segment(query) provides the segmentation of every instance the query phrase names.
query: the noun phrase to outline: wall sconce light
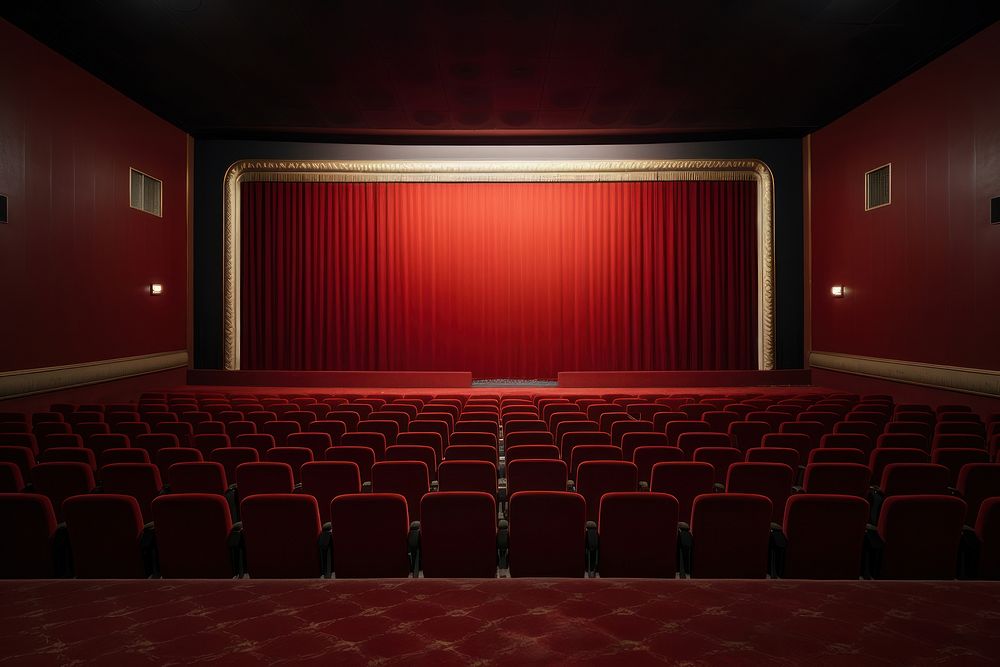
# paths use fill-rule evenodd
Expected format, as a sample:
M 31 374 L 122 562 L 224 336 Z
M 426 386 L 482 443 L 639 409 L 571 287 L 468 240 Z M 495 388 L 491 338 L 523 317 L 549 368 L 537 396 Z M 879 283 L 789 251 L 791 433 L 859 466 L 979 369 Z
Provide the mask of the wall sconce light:
M 163 285 L 158 283 L 154 283 L 150 285 L 150 295 L 161 295 L 163 292 Z
M 833 297 L 838 298 L 843 298 L 845 295 L 845 287 L 842 285 L 836 285 L 831 287 L 831 293 Z

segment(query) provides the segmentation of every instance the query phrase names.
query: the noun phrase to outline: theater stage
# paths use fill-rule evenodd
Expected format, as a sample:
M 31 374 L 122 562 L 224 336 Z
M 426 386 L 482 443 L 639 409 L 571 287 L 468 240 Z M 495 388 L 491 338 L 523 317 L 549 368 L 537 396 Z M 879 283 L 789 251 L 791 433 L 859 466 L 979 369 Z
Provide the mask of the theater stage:
M 996 665 L 1000 640 L 1000 583 L 972 582 L 633 580 L 419 580 L 320 581 L 85 581 L 81 580 L 0 582 L 0 663 L 58 665 L 75 663 L 176 665 L 198 663 L 251 665 L 280 663 L 335 665 L 606 664 L 643 665 L 665 663 L 745 665 Z

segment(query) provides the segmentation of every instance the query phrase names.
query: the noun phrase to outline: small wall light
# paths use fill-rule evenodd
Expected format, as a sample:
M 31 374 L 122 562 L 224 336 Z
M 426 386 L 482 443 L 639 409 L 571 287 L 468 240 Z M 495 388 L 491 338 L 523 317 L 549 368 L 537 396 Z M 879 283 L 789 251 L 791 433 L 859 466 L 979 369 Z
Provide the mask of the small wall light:
M 842 285 L 836 285 L 831 287 L 831 293 L 833 297 L 838 298 L 843 298 L 845 295 L 845 287 Z
M 150 285 L 150 295 L 161 295 L 163 292 L 163 285 L 158 283 L 154 283 Z

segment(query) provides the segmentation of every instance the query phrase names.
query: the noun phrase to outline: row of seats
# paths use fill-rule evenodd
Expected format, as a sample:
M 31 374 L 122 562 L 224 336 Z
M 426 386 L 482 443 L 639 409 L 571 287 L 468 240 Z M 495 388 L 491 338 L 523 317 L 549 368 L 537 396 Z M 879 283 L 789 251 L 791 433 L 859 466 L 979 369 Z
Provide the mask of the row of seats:
M 49 499 L 38 494 L 0 494 L 0 522 L 13 538 L 0 544 L 0 574 L 5 577 L 44 577 L 71 574 L 84 578 L 226 578 L 246 574 L 255 578 L 367 577 L 496 577 L 499 568 L 514 577 L 656 577 L 757 578 L 781 576 L 791 578 L 856 579 L 862 575 L 888 579 L 951 579 L 956 576 L 1000 578 L 1000 497 L 987 500 L 977 525 L 963 533 L 964 502 L 954 497 L 910 494 L 888 499 L 877 527 L 867 526 L 868 506 L 862 498 L 833 495 L 802 495 L 790 499 L 779 526 L 772 526 L 772 502 L 762 495 L 740 493 L 706 494 L 694 498 L 690 524 L 677 531 L 678 500 L 669 494 L 628 492 L 604 494 L 596 522 L 587 522 L 584 497 L 570 492 L 526 491 L 511 497 L 509 521 L 497 523 L 494 497 L 479 492 L 440 492 L 422 498 L 421 522 L 410 522 L 405 498 L 396 494 L 345 494 L 329 502 L 330 523 L 323 525 L 315 497 L 291 494 L 260 494 L 241 501 L 242 524 L 233 524 L 224 500 L 212 494 L 173 494 L 154 499 L 151 524 L 145 524 L 137 503 L 131 496 L 112 494 L 75 495 L 64 502 L 65 528 L 58 527 Z

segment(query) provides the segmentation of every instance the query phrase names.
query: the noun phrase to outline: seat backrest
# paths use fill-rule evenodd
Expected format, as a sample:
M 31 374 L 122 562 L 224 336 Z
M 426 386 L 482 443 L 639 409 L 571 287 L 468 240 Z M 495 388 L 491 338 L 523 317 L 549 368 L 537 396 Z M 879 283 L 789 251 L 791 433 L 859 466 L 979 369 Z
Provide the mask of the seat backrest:
M 171 493 L 188 493 L 224 495 L 228 488 L 227 478 L 224 467 L 218 462 L 185 462 L 177 463 L 170 467 L 167 473 L 167 480 Z
M 963 467 L 970 464 L 989 463 L 990 459 L 987 451 L 982 449 L 968 448 L 946 448 L 934 450 L 931 455 L 931 462 L 946 467 L 948 471 L 949 485 L 953 487 L 957 485 L 959 475 Z M 997 495 L 1000 495 L 1000 489 L 997 489 Z
M 630 433 L 652 433 L 654 429 L 653 421 L 637 420 L 623 420 L 612 423 L 611 433 L 612 443 L 616 446 L 620 447 L 625 434 Z
M 420 461 L 382 461 L 376 463 L 372 469 L 372 493 L 392 493 L 402 495 L 406 500 L 410 521 L 420 521 L 420 499 L 430 491 L 430 481 L 429 472 L 426 464 Z
M 36 493 L 0 493 L 0 532 L 5 536 L 0 542 L 0 579 L 47 578 L 54 576 L 53 544 L 57 524 L 51 501 L 46 496 Z
M 386 461 L 421 461 L 425 463 L 432 480 L 436 480 L 438 464 L 436 452 L 433 448 L 425 446 L 415 445 L 396 445 L 386 448 Z
M 96 458 L 94 452 L 88 449 L 81 447 L 54 447 L 41 452 L 39 460 L 42 462 L 78 462 L 87 464 L 95 471 L 97 467 Z
M 378 462 L 384 460 L 387 441 L 384 434 L 377 432 L 348 431 L 341 438 L 341 445 L 345 446 L 366 447 L 373 451 Z
M 215 433 L 211 434 L 196 434 L 192 437 L 191 446 L 201 452 L 203 459 L 206 461 L 214 450 L 231 446 L 231 442 L 229 436 L 224 433 Z
M 791 579 L 850 579 L 857 580 L 861 573 L 862 550 L 869 511 L 868 503 L 862 498 L 854 496 L 818 494 L 810 493 L 795 495 L 788 499 L 783 518 L 783 531 L 787 539 L 784 562 L 783 577 Z
M 807 464 L 803 479 L 803 491 L 808 494 L 831 494 L 850 495 L 865 498 L 868 492 L 871 474 L 867 466 L 856 463 L 830 462 L 821 463 L 814 462 Z
M 471 431 L 465 431 L 457 430 L 450 435 L 449 446 L 488 446 L 496 449 L 498 446 L 498 437 L 491 432 Z M 414 435 L 412 434 L 400 434 L 400 439 L 407 435 Z M 435 434 L 421 434 L 424 435 L 437 435 Z
M 656 463 L 681 461 L 685 460 L 684 453 L 680 448 L 660 445 L 640 446 L 633 451 L 631 460 L 637 466 L 638 480 L 649 484 L 651 480 L 652 468 Z
M 412 432 L 400 433 L 397 439 L 397 445 L 408 446 L 420 446 L 429 447 L 434 450 L 436 458 L 438 462 L 443 458 L 444 442 L 438 432 L 424 432 Z M 482 441 L 478 444 L 483 444 L 488 442 L 488 438 L 484 438 L 478 437 L 488 434 L 463 433 L 462 436 L 477 436 L 475 439 Z M 492 439 L 492 446 L 496 449 L 496 439 Z M 458 434 L 453 434 L 453 438 Z
M 161 479 L 166 479 L 169 468 L 176 463 L 189 462 L 197 462 L 205 460 L 200 451 L 190 447 L 179 447 L 177 448 L 166 448 L 158 450 L 156 454 L 155 462 L 160 471 Z
M 19 469 L 22 477 L 25 481 L 30 479 L 30 471 L 36 464 L 35 456 L 30 448 L 19 446 L 0 446 L 0 461 L 5 462 L 14 463 Z
M 787 449 L 792 449 L 797 452 L 799 461 L 807 461 L 810 454 L 813 450 L 818 448 L 818 443 L 815 443 L 809 435 L 801 433 L 787 432 L 769 433 L 762 438 L 762 448 L 769 448 L 775 447 Z
M 887 498 L 882 506 L 878 523 L 878 533 L 884 543 L 881 553 L 881 561 L 878 577 L 884 579 L 955 579 L 957 562 L 963 523 L 966 513 L 966 503 L 960 499 L 945 495 L 898 495 Z
M 25 487 L 25 482 L 19 467 L 14 463 L 4 461 L 0 461 L 0 493 L 19 493 L 23 491 Z
M 585 462 L 590 461 L 622 461 L 622 452 L 620 448 L 612 445 L 580 445 L 573 448 L 570 460 L 570 472 L 571 478 L 575 479 L 580 465 Z
M 766 434 L 777 431 L 772 425 L 764 421 L 738 421 L 730 424 L 728 433 L 732 441 L 732 445 L 743 451 L 752 448 L 761 446 L 763 438 Z
M 597 521 L 602 497 L 605 493 L 618 492 L 631 492 L 638 491 L 638 470 L 634 463 L 621 461 L 587 461 L 580 464 L 576 478 L 576 491 L 583 496 L 587 504 L 587 521 Z
M 343 421 L 339 421 L 328 418 L 323 420 L 317 420 L 312 422 L 309 427 L 309 432 L 321 433 L 325 433 L 330 437 L 332 445 L 340 444 L 340 440 L 343 435 L 349 429 Z
M 993 580 L 1000 579 L 1000 496 L 995 495 L 984 500 L 980 506 L 974 526 L 976 535 L 980 543 L 978 563 L 978 578 Z
M 943 466 L 927 463 L 891 463 L 884 468 L 879 487 L 884 495 L 888 496 L 899 495 L 920 495 L 947 494 L 949 485 L 949 470 Z
M 292 447 L 299 447 L 309 449 L 312 453 L 314 461 L 322 459 L 326 450 L 334 445 L 329 434 L 320 432 L 300 432 L 291 434 L 287 437 L 286 442 L 287 446 Z
M 795 449 L 776 446 L 764 446 L 766 447 L 752 448 L 746 451 L 744 455 L 745 462 L 772 463 L 780 463 L 788 466 L 797 472 L 800 461 L 800 453 Z
M 132 437 L 132 446 L 147 450 L 151 460 L 156 460 L 156 452 L 165 448 L 176 448 L 180 446 L 180 442 L 178 438 L 175 434 L 161 433 L 151 433 L 147 434 L 140 434 Z
M 678 507 L 677 499 L 667 494 L 638 492 L 610 492 L 603 495 L 600 502 L 598 525 L 600 550 L 599 563 L 599 573 L 603 577 L 673 578 L 677 569 L 676 554 Z
M 334 571 L 338 579 L 359 578 L 406 578 L 409 573 L 408 541 L 409 525 L 406 499 L 400 495 L 392 493 L 373 493 L 369 494 L 346 494 L 337 496 L 331 503 L 332 543 L 334 555 Z
M 259 457 L 258 453 L 254 448 L 240 447 L 239 446 L 213 450 L 209 456 L 209 460 L 220 463 L 224 467 L 227 479 L 230 483 L 234 483 L 236 479 L 236 471 L 238 466 L 244 463 L 259 462 Z
M 867 465 L 868 457 L 863 450 L 853 448 L 821 447 L 810 452 L 807 463 L 854 463 L 862 465 Z
M 282 462 L 248 462 L 237 466 L 234 478 L 236 482 L 238 495 L 241 500 L 253 495 L 266 494 L 293 493 L 295 483 L 291 466 Z
M 306 462 L 301 469 L 302 493 L 310 495 L 316 498 L 321 518 L 324 523 L 330 521 L 330 502 L 339 495 L 361 493 L 361 480 L 359 468 L 356 463 L 344 461 L 324 461 Z
M 302 466 L 307 463 L 313 461 L 313 454 L 311 450 L 303 447 L 279 446 L 270 450 L 264 455 L 264 460 L 270 462 L 284 463 L 289 465 L 292 471 L 294 482 L 299 484 L 300 480 L 300 471 Z
M 851 448 L 860 450 L 864 452 L 866 461 L 875 447 L 875 442 L 868 435 L 860 434 L 840 433 L 842 434 L 827 434 L 822 437 L 820 443 L 820 448 Z
M 47 450 L 55 448 L 82 448 L 84 443 L 84 437 L 78 434 L 58 433 L 54 433 L 42 437 L 39 441 L 39 451 L 42 456 Z
M 499 468 L 499 455 L 497 450 L 489 446 L 469 445 L 454 445 L 446 448 L 445 453 L 445 460 L 489 461 Z
M 225 498 L 217 494 L 193 493 L 173 493 L 157 497 L 152 504 L 152 515 L 156 530 L 156 539 L 159 569 L 163 578 L 231 578 L 234 574 L 228 541 L 232 526 L 229 505 Z
M 49 498 L 58 521 L 62 521 L 64 516 L 62 508 L 64 500 L 75 495 L 89 494 L 94 490 L 95 482 L 93 469 L 87 463 L 73 462 L 38 463 L 31 470 L 29 476 L 35 492 L 42 494 Z
M 772 507 L 771 521 L 780 524 L 784 515 L 785 504 L 792 491 L 796 474 L 792 467 L 782 463 L 762 462 L 733 463 L 729 468 L 726 483 L 726 492 L 764 495 L 771 501 Z
M 340 445 L 329 448 L 324 454 L 324 459 L 328 461 L 340 461 L 353 462 L 358 467 L 362 485 L 371 482 L 371 470 L 376 461 L 374 452 L 369 448 Z
M 497 492 L 497 469 L 491 462 L 477 461 L 457 461 L 453 460 L 443 462 L 438 471 L 439 490 L 444 492 L 473 491 L 488 493 L 496 498 Z
M 655 463 L 652 468 L 650 491 L 656 493 L 665 493 L 673 496 L 678 500 L 679 522 L 689 523 L 694 500 L 697 496 L 712 492 L 715 479 L 714 469 L 710 464 L 702 462 L 678 461 Z
M 995 496 L 1000 496 L 1000 463 L 976 462 L 965 464 L 961 469 L 957 478 L 956 488 L 961 496 L 967 503 L 966 525 L 974 526 L 981 506 L 986 499 Z
M 930 463 L 930 458 L 927 453 L 917 449 L 893 448 L 873 449 L 869 459 L 869 467 L 872 473 L 871 484 L 880 485 L 885 467 L 892 463 Z
M 421 503 L 421 524 L 420 528 L 421 560 L 425 577 L 492 578 L 496 576 L 497 558 L 497 511 L 494 495 L 471 491 L 443 491 L 423 496 Z
M 326 421 L 338 421 L 344 424 L 346 428 L 346 432 L 356 431 L 358 425 L 362 418 L 361 414 L 353 410 L 345 409 L 346 404 L 340 406 L 335 410 L 331 410 L 326 416 Z
M 520 491 L 565 491 L 567 487 L 568 473 L 568 467 L 565 462 L 560 459 L 518 459 L 507 463 L 507 492 L 508 498 Z
M 554 491 L 520 491 L 512 495 L 509 504 L 509 564 L 511 577 L 582 577 L 584 573 L 586 503 L 580 494 Z
M 918 449 L 929 452 L 930 450 L 930 443 L 925 436 L 919 433 L 903 433 L 896 432 L 892 433 L 884 433 L 879 435 L 876 440 L 876 448 L 905 448 Z
M 835 424 L 833 433 L 848 433 L 863 434 L 868 436 L 874 442 L 877 438 L 883 431 L 883 425 L 868 421 L 841 421 Z
M 693 578 L 764 578 L 768 570 L 768 550 L 772 509 L 770 500 L 762 495 L 736 493 L 702 494 L 694 499 L 690 529 L 692 541 L 690 572 Z
M 635 450 L 640 447 L 665 447 L 669 446 L 669 442 L 665 433 L 661 432 L 653 432 L 633 431 L 622 434 L 621 444 L 623 460 L 633 460 Z
M 520 459 L 555 459 L 560 458 L 559 448 L 554 445 L 533 445 L 527 444 L 508 447 L 505 451 L 505 459 L 508 464 L 512 461 Z
M 535 431 L 528 430 L 517 432 L 505 432 L 504 439 L 505 450 L 522 445 L 555 445 L 554 435 L 545 430 Z
M 67 499 L 64 505 L 65 518 L 70 542 L 72 546 L 74 575 L 79 578 L 117 579 L 124 578 L 144 578 L 146 574 L 141 548 L 144 521 L 137 500 L 129 495 L 109 493 L 76 495 Z
M 316 578 L 322 573 L 321 558 L 318 543 L 322 528 L 316 499 L 312 495 L 286 493 L 278 494 L 263 493 L 243 498 L 240 504 L 240 513 L 245 541 L 247 570 L 252 578 Z
M 699 447 L 695 452 L 694 460 L 700 462 L 705 462 L 712 465 L 715 473 L 715 483 L 720 484 L 725 484 L 727 474 L 730 466 L 735 463 L 742 462 L 744 455 L 740 450 L 734 447 Z

